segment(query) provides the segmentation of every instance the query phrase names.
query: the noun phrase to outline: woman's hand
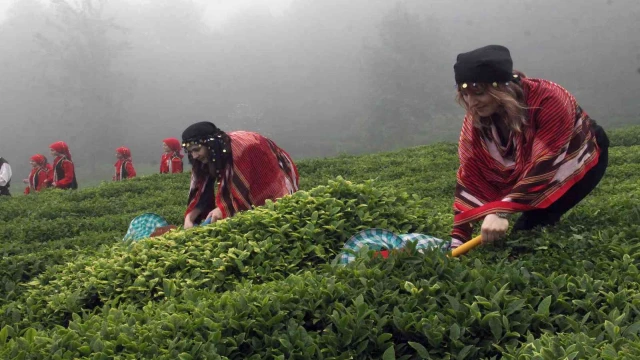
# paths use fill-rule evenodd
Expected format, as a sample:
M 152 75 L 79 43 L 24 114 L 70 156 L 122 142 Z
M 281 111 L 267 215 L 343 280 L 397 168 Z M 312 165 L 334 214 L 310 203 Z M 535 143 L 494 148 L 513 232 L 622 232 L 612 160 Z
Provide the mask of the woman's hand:
M 509 224 L 508 220 L 500 217 L 495 214 L 488 214 L 484 219 L 481 229 L 482 240 L 483 244 L 491 243 L 503 237 L 506 233 L 508 229 Z
M 185 216 L 185 218 L 183 226 L 184 229 L 188 229 L 194 227 L 195 225 L 194 221 L 197 219 L 201 212 L 201 210 L 200 209 L 196 207 L 190 212 Z
M 185 229 L 189 229 L 195 226 L 193 222 L 190 218 L 190 216 L 186 216 L 184 221 L 183 228 Z
M 207 219 L 211 219 L 211 221 L 209 222 L 213 223 L 217 221 L 222 219 L 223 217 L 221 210 L 218 208 L 216 208 L 210 212 L 207 217 Z

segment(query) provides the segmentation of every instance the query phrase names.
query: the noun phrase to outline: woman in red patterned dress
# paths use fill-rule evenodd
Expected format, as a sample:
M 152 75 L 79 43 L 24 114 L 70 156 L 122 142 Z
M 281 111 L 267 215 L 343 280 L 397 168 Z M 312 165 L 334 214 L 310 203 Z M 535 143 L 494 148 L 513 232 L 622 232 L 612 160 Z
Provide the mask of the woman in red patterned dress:
M 527 77 L 513 69 L 509 49 L 498 45 L 490 45 L 465 53 L 459 54 L 454 69 L 458 101 L 466 111 L 459 142 L 459 164 L 454 206 L 454 226 L 452 232 L 452 247 L 456 247 L 469 240 L 473 231 L 472 222 L 482 220 L 481 233 L 483 242 L 492 242 L 504 236 L 509 226 L 508 213 L 523 213 L 513 226 L 513 231 L 527 230 L 557 223 L 564 214 L 576 205 L 595 188 L 605 173 L 608 163 L 608 139 L 604 131 L 579 105 L 575 98 L 565 89 L 551 81 Z
M 40 154 L 36 154 L 30 158 L 30 164 L 32 165 L 32 169 L 30 173 L 29 178 L 24 181 L 28 185 L 25 189 L 24 194 L 27 195 L 34 192 L 38 192 L 47 187 L 48 187 L 48 180 L 53 169 L 52 165 L 48 163 L 47 159 L 44 155 Z
M 75 173 L 75 167 L 67 144 L 61 140 L 50 145 L 51 154 L 54 158 L 53 165 L 53 169 L 50 173 L 49 179 L 46 181 L 52 186 L 59 189 L 77 189 L 78 186 Z
M 116 154 L 117 162 L 114 164 L 115 172 L 113 179 L 113 181 L 121 181 L 126 179 L 130 179 L 136 177 L 136 172 L 132 162 L 132 157 L 130 149 L 126 147 L 120 147 L 116 149 Z
M 241 211 L 249 210 L 254 206 L 262 206 L 268 198 L 272 201 L 298 191 L 299 174 L 291 157 L 271 140 L 257 133 L 244 131 L 224 132 L 209 122 L 199 122 L 188 127 L 182 134 L 183 144 L 192 167 L 191 182 L 188 205 L 185 215 L 184 228 L 189 228 L 209 218 L 212 222 L 232 216 Z M 218 185 L 214 196 L 214 188 L 216 181 Z
M 179 140 L 175 138 L 167 138 L 163 140 L 163 146 L 164 152 L 162 155 L 160 165 L 160 173 L 162 174 L 169 173 L 167 174 L 179 173 L 183 173 L 183 164 L 182 160 L 184 156 L 181 152 L 181 144 Z

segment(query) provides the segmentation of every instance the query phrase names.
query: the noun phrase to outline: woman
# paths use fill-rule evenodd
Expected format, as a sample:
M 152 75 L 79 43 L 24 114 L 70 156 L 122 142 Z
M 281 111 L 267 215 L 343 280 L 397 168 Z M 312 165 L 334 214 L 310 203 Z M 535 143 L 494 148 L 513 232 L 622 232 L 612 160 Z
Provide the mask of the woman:
M 509 226 L 508 213 L 523 212 L 512 228 L 514 232 L 557 223 L 564 214 L 576 205 L 595 188 L 605 173 L 608 162 L 608 140 L 604 130 L 583 111 L 573 96 L 561 86 L 547 80 L 528 78 L 513 69 L 509 49 L 498 45 L 490 45 L 465 53 L 459 54 L 454 69 L 458 101 L 466 110 L 459 142 L 459 155 L 460 165 L 457 175 L 454 208 L 455 215 L 451 246 L 456 247 L 470 239 L 472 232 L 472 222 L 483 220 L 481 231 L 483 242 L 491 242 L 503 237 Z
M 286 195 L 292 194 L 298 190 L 299 175 L 296 167 L 290 156 L 269 139 L 257 133 L 241 131 L 225 133 L 210 122 L 199 122 L 188 127 L 182 134 L 183 146 L 187 151 L 192 170 L 188 207 L 185 213 L 184 229 L 190 228 L 206 219 L 212 222 L 232 216 L 239 212 L 263 205 L 268 198 L 273 201 Z M 214 182 L 218 182 L 217 192 L 214 196 Z
M 163 140 L 163 146 L 164 152 L 161 159 L 160 166 L 160 173 L 163 174 L 167 173 L 171 174 L 176 173 L 183 173 L 183 164 L 182 160 L 184 156 L 182 155 L 181 150 L 181 145 L 179 140 L 175 138 L 168 138 Z
M 48 180 L 52 171 L 53 167 L 48 162 L 45 156 L 40 154 L 36 154 L 30 158 L 30 163 L 32 167 L 30 174 L 28 179 L 25 179 L 25 181 L 28 185 L 25 189 L 24 194 L 27 195 L 33 192 L 38 192 L 47 187 L 48 187 Z
M 120 147 L 116 149 L 116 155 L 117 161 L 114 165 L 115 169 L 115 174 L 112 181 L 121 181 L 125 179 L 130 179 L 136 177 L 136 172 L 132 163 L 132 158 L 130 150 L 126 147 Z
M 54 158 L 53 167 L 53 171 L 50 172 L 48 183 L 52 186 L 59 189 L 76 189 L 78 187 L 75 174 L 75 167 L 68 147 L 66 143 L 61 140 L 50 145 L 50 150 L 51 154 Z

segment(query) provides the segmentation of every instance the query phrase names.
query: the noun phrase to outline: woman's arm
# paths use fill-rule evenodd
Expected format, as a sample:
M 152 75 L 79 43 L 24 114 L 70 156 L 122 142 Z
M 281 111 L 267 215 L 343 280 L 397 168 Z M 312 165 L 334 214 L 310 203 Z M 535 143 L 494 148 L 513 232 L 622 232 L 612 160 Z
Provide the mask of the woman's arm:
M 197 207 L 185 216 L 184 227 L 183 225 L 184 229 L 188 229 L 193 227 L 195 221 L 201 213 L 201 209 Z

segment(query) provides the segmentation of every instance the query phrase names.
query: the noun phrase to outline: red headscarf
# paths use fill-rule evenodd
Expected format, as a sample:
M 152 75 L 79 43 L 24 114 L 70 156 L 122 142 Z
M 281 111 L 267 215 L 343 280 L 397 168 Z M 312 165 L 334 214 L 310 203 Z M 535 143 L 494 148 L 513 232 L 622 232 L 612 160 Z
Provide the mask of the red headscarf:
M 72 160 L 72 158 L 70 152 L 66 143 L 62 141 L 58 141 L 50 145 L 50 148 L 59 153 L 63 154 L 68 160 Z
M 167 138 L 163 140 L 164 143 L 181 158 L 183 158 L 183 154 L 181 152 L 181 145 L 180 141 L 176 138 Z
M 47 160 L 45 156 L 41 154 L 36 154 L 29 159 L 34 162 L 40 166 L 44 166 L 47 164 Z
M 116 149 L 116 152 L 124 157 L 125 159 L 130 160 L 131 160 L 131 154 L 130 150 L 126 147 L 120 147 Z

